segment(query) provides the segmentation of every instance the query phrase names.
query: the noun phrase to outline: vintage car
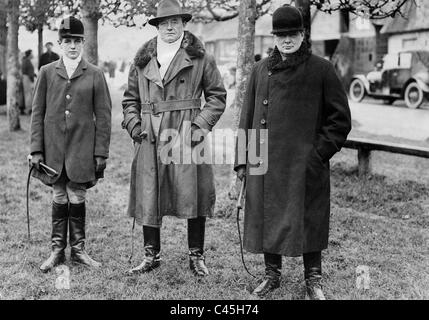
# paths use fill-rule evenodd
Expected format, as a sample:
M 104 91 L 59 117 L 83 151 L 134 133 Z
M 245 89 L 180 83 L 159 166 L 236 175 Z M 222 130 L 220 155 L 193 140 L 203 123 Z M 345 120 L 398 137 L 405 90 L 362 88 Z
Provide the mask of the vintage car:
M 362 74 L 357 74 L 352 77 L 349 89 L 349 96 L 352 101 L 359 102 L 367 95 L 373 98 L 381 99 L 390 104 L 399 99 L 404 99 L 408 108 L 418 108 L 429 96 L 429 51 L 407 51 L 394 54 L 389 54 L 384 57 L 382 66 L 377 66 L 377 70 L 371 72 L 366 75 Z

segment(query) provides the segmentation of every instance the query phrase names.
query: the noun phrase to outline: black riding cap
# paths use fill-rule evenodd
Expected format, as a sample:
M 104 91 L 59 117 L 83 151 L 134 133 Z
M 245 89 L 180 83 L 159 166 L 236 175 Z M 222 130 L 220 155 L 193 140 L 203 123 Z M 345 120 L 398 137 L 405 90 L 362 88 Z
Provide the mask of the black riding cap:
M 59 38 L 68 38 L 73 37 L 84 38 L 84 26 L 82 22 L 78 19 L 72 16 L 65 18 L 64 18 L 61 22 L 59 30 Z

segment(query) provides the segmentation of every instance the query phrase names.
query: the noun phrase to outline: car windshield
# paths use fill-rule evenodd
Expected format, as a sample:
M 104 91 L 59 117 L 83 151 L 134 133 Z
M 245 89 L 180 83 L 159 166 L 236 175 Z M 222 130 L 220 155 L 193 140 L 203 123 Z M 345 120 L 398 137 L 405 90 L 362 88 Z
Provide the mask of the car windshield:
M 411 68 L 412 56 L 412 54 L 408 52 L 404 53 L 400 53 L 399 56 L 399 61 L 398 65 L 400 69 L 401 68 L 407 69 Z
M 384 69 L 391 69 L 398 68 L 398 55 L 396 54 L 387 54 L 383 59 L 383 65 Z

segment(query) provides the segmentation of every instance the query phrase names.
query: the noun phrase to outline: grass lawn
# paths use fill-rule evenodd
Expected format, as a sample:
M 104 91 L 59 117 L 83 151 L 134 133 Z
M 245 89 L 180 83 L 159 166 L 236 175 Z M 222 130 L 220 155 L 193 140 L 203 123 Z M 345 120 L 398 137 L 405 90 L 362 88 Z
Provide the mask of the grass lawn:
M 130 268 L 128 260 L 131 249 L 131 232 L 132 220 L 126 216 L 132 148 L 128 135 L 120 126 L 122 116 L 120 103 L 121 92 L 112 89 L 114 108 L 111 153 L 104 179 L 87 193 L 87 249 L 93 257 L 104 263 L 104 269 L 94 271 L 67 263 L 71 270 L 71 290 L 59 290 L 55 288 L 56 272 L 43 274 L 37 269 L 50 252 L 50 212 L 51 190 L 36 180 L 31 181 L 31 216 L 32 240 L 28 244 L 26 237 L 25 190 L 28 169 L 26 159 L 29 149 L 29 117 L 21 117 L 23 131 L 8 133 L 6 115 L 0 117 L 0 299 L 254 299 L 249 292 L 258 283 L 242 269 L 235 219 L 234 205 L 227 197 L 229 166 L 215 166 L 218 197 L 215 217 L 208 220 L 206 235 L 206 262 L 212 274 L 201 281 L 193 277 L 188 267 L 186 232 L 186 222 L 166 216 L 162 229 L 162 266 L 152 273 L 138 276 L 125 276 L 125 271 Z M 429 299 L 428 253 L 429 203 L 429 160 L 381 153 L 374 154 L 374 175 L 362 181 L 358 178 L 356 168 L 356 151 L 345 149 L 332 159 L 332 209 L 330 246 L 323 254 L 324 289 L 328 299 Z M 282 286 L 266 299 L 302 299 L 304 295 L 303 268 L 301 258 L 283 258 Z M 370 266 L 370 290 L 358 290 L 355 285 L 356 277 L 355 270 L 358 265 Z M 246 261 L 251 271 L 259 276 L 263 276 L 263 260 L 261 255 L 246 254 Z M 134 266 L 143 258 L 141 231 L 136 228 Z M 225 114 L 219 126 L 227 126 L 231 117 Z

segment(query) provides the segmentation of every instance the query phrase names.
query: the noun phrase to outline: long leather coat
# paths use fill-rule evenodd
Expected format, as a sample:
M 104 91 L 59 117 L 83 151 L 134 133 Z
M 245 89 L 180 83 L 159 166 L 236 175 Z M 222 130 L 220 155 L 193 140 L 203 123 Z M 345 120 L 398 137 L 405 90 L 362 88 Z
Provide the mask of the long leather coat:
M 149 134 L 140 143 L 135 143 L 135 151 L 132 163 L 128 215 L 135 218 L 138 224 L 153 226 L 161 225 L 163 216 L 168 215 L 184 218 L 194 218 L 198 216 L 212 216 L 216 197 L 212 167 L 208 164 L 184 163 L 180 161 L 161 161 L 161 155 L 167 144 L 181 147 L 178 139 L 170 143 L 161 139 L 162 134 L 167 129 L 177 130 L 178 134 L 187 136 L 191 122 L 204 129 L 211 130 L 225 110 L 226 94 L 222 79 L 213 57 L 206 53 L 201 42 L 192 34 L 186 31 L 181 45 L 162 81 L 157 60 L 156 37 L 144 44 L 137 54 L 134 63 L 130 69 L 128 84 L 122 103 L 124 116 L 123 127 L 131 134 L 136 125 Z M 155 133 L 151 115 L 142 111 L 142 105 L 159 104 L 165 101 L 172 101 L 168 108 L 193 106 L 198 108 L 162 112 L 158 129 Z M 206 104 L 201 104 L 202 93 Z
M 78 183 L 86 183 L 88 187 L 92 186 L 96 180 L 95 172 L 94 157 L 98 156 L 108 158 L 111 129 L 111 100 L 107 84 L 102 70 L 82 59 L 73 75 L 69 79 L 62 59 L 43 66 L 40 70 L 35 89 L 32 108 L 31 129 L 31 153 L 40 152 L 44 154 L 46 164 L 61 174 L 64 164 L 69 180 Z M 58 178 L 37 175 L 45 184 L 52 185 Z
M 247 185 L 244 230 L 244 245 L 246 250 L 256 253 L 266 252 L 290 256 L 298 256 L 304 253 L 318 251 L 327 247 L 328 241 L 330 210 L 330 178 L 329 159 L 340 150 L 351 128 L 351 120 L 347 97 L 342 84 L 339 80 L 331 63 L 312 54 L 305 41 L 300 49 L 285 62 L 276 47 L 271 56 L 257 63 L 253 69 L 241 115 L 239 127 L 244 130 L 253 129 L 268 129 L 268 137 L 260 136 L 255 143 L 248 142 L 241 150 L 237 149 L 235 168 L 247 164 Z M 259 162 L 251 160 L 250 155 L 258 155 L 260 150 L 268 150 Z M 260 169 L 259 173 L 249 174 L 251 169 Z

